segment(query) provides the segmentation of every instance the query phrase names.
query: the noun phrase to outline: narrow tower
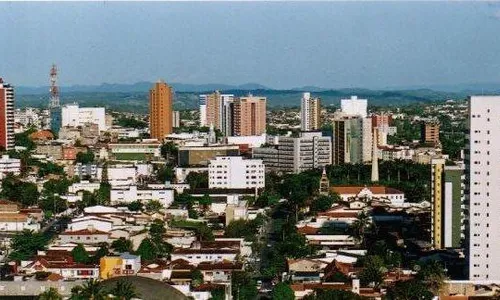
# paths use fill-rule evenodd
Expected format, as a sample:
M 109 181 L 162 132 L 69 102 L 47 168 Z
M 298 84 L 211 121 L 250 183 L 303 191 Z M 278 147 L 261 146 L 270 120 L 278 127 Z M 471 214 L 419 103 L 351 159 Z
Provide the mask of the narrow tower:
M 50 71 L 50 95 L 49 106 L 51 123 L 50 124 L 51 130 L 53 134 L 57 135 L 60 129 L 61 125 L 61 113 L 59 93 L 59 88 L 57 84 L 57 72 L 58 74 L 57 65 L 53 64 Z
M 322 177 L 321 175 L 320 181 L 320 185 L 319 194 L 327 196 L 329 193 L 330 183 L 328 178 L 326 172 L 325 168 L 323 168 Z
M 377 182 L 379 181 L 378 160 L 378 149 L 377 145 L 378 141 L 378 129 L 374 127 L 373 131 L 372 148 L 372 162 L 371 177 L 371 181 L 373 182 Z

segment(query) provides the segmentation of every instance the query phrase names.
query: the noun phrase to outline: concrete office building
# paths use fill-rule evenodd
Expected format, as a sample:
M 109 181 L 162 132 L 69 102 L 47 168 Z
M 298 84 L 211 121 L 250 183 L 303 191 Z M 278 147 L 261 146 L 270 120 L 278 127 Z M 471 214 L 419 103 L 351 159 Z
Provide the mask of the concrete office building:
M 262 159 L 267 170 L 299 173 L 306 170 L 317 169 L 322 168 L 332 163 L 331 137 L 322 136 L 321 132 L 301 132 L 300 137 L 277 137 L 275 140 L 275 145 L 271 147 L 262 147 L 253 149 L 253 158 Z
M 440 125 L 438 122 L 423 122 L 421 125 L 421 140 L 423 143 L 435 145 L 439 145 L 440 143 L 439 135 Z
M 203 127 L 208 126 L 207 119 L 207 95 L 203 94 L 204 95 L 199 95 L 199 117 L 200 127 Z
M 359 100 L 357 96 L 351 96 L 351 98 L 349 99 L 341 99 L 341 111 L 346 114 L 349 115 L 356 115 L 365 118 L 367 117 L 367 99 L 360 99 Z
M 163 81 L 158 81 L 150 91 L 150 99 L 149 108 L 150 112 L 149 117 L 151 137 L 156 139 L 161 140 L 167 135 L 173 132 L 172 126 L 173 96 L 173 89 Z
M 469 226 L 466 236 L 468 240 L 469 279 L 475 281 L 491 281 L 500 282 L 500 224 L 500 184 L 496 182 L 500 175 L 500 164 L 497 159 L 500 155 L 500 115 L 500 96 L 470 96 L 469 101 L 469 133 L 465 151 L 466 173 L 465 201 L 469 206 L 468 222 Z
M 215 93 L 199 96 L 200 104 L 200 125 L 209 127 L 211 124 L 216 129 L 220 130 L 224 136 L 231 136 L 233 131 L 233 124 L 232 120 L 233 116 L 233 109 L 234 95 L 230 94 L 222 94 L 218 91 L 213 92 Z
M 307 93 L 303 93 L 303 96 L 301 100 L 301 131 L 315 131 L 320 129 L 320 120 L 321 114 L 320 99 L 311 97 L 310 93 L 306 92 Z
M 265 168 L 261 159 L 243 159 L 243 157 L 237 156 L 228 156 L 224 157 L 217 157 L 209 162 L 208 171 L 209 169 L 209 189 L 257 189 L 264 188 L 265 184 Z
M 179 111 L 173 111 L 172 114 L 172 126 L 173 128 L 177 128 L 180 127 L 181 122 L 180 113 Z
M 462 206 L 464 203 L 464 179 L 465 181 L 464 168 L 461 166 L 448 166 L 445 164 L 446 160 L 441 158 L 431 160 L 431 238 L 432 244 L 435 249 L 452 248 L 457 248 L 461 246 L 461 242 L 464 237 L 463 232 L 463 224 L 464 216 Z
M 14 175 L 20 175 L 21 167 L 21 160 L 16 158 L 12 158 L 7 155 L 2 155 L 0 159 L 0 178 L 1 178 L 6 174 L 10 173 Z
M 10 150 L 14 148 L 14 137 L 15 139 L 14 130 L 14 88 L 9 84 L 5 83 L 1 77 L 0 79 L 0 146 L 7 150 Z
M 267 100 L 266 97 L 261 97 L 249 96 L 247 97 L 242 97 L 235 99 L 233 113 L 233 133 L 237 136 L 250 136 L 261 135 L 266 132 L 266 104 Z
M 364 163 L 371 162 L 372 156 L 372 124 L 370 118 L 363 118 L 359 116 L 350 116 L 344 115 L 333 120 L 333 164 L 354 163 Z
M 213 145 L 211 146 L 187 146 L 179 147 L 178 152 L 178 158 L 179 166 L 185 167 L 188 166 L 207 166 L 210 160 L 218 156 L 240 156 L 239 145 Z
M 100 132 L 107 130 L 106 124 L 105 107 L 81 107 L 76 103 L 72 104 L 67 104 L 62 107 L 61 112 L 61 123 L 62 127 L 82 127 L 89 124 L 96 124 Z

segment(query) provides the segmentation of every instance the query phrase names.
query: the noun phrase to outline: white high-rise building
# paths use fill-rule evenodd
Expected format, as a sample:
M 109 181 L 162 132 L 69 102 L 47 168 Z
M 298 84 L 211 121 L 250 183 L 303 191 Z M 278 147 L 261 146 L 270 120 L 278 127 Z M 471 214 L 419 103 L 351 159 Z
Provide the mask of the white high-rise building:
M 207 121 L 207 95 L 203 94 L 205 95 L 199 95 L 199 113 L 200 123 L 200 127 L 203 127 L 208 126 Z
M 301 131 L 312 131 L 319 130 L 320 126 L 320 111 L 321 113 L 320 104 L 320 98 L 312 98 L 309 92 L 304 92 L 301 101 Z
M 471 96 L 469 100 L 469 139 L 466 146 L 466 195 L 466 203 L 469 203 L 468 255 L 469 265 L 469 279 L 475 281 L 493 281 L 500 282 L 500 222 L 500 185 L 497 181 L 500 177 L 500 141 L 498 137 L 500 133 L 500 96 Z
M 226 156 L 222 157 L 217 157 L 210 161 L 208 168 L 209 170 L 209 189 L 218 189 L 254 188 L 264 188 L 265 184 L 265 168 L 262 160 L 258 159 L 244 159 L 239 156 Z
M 97 124 L 100 131 L 104 131 L 108 128 L 106 126 L 105 107 L 79 107 L 79 105 L 75 103 L 76 104 L 68 104 L 63 106 L 61 112 L 62 127 L 77 127 L 82 126 L 86 124 Z
M 346 114 L 351 115 L 358 115 L 364 118 L 368 117 L 367 116 L 367 99 L 360 99 L 359 100 L 357 96 L 351 96 L 351 98 L 349 99 L 341 99 L 341 111 Z

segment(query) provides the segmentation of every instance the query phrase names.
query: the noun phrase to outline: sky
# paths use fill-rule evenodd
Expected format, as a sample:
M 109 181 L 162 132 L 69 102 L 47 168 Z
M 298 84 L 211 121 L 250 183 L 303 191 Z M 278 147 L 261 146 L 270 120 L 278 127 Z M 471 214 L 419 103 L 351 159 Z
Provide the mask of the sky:
M 258 83 L 274 88 L 289 88 L 307 86 L 334 88 L 360 87 L 365 88 L 378 88 L 470 83 L 500 82 L 500 3 L 482 2 L 272 2 L 176 2 L 122 3 L 100 1 L 82 3 L 0 2 L 0 26 L 2 33 L 0 48 L 0 77 L 17 86 L 48 86 L 48 75 L 51 64 L 56 63 L 60 69 L 59 82 L 64 86 L 79 84 L 90 85 L 105 83 L 131 83 L 163 79 L 167 82 L 198 84 L 215 83 L 231 84 Z

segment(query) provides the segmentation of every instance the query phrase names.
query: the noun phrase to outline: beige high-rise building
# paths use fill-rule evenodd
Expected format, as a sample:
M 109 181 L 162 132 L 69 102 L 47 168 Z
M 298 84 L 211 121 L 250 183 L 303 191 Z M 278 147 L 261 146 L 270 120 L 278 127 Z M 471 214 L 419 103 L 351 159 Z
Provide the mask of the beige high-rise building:
M 267 100 L 266 97 L 259 97 L 249 96 L 247 97 L 242 97 L 235 99 L 233 113 L 233 127 L 234 135 L 239 136 L 244 136 L 261 135 L 265 133 L 266 129 L 266 104 Z
M 320 118 L 321 114 L 320 99 L 318 98 L 311 97 L 310 92 L 305 92 L 307 93 L 303 93 L 303 96 L 301 100 L 301 131 L 315 131 L 320 129 Z
M 219 127 L 220 121 L 221 108 L 220 101 L 221 95 L 219 91 L 215 91 L 214 93 L 206 95 L 206 126 L 210 127 L 212 124 L 216 129 L 220 129 L 220 125 Z
M 158 81 L 150 91 L 150 113 L 149 117 L 151 137 L 161 140 L 168 134 L 173 132 L 172 126 L 173 106 L 173 93 L 172 88 L 163 81 Z

